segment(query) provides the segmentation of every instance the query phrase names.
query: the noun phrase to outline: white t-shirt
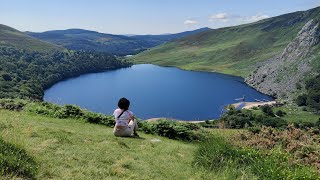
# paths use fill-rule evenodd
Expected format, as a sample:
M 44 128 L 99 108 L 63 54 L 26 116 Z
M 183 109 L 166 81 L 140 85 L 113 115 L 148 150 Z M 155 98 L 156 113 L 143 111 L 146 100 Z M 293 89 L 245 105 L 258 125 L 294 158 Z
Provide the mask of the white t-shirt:
M 133 115 L 133 113 L 131 111 L 127 110 L 124 112 L 123 113 L 121 112 L 124 110 L 118 108 L 118 109 L 115 110 L 113 114 L 115 118 L 116 124 L 116 126 L 128 126 L 129 121 L 130 119 Z M 122 113 L 122 115 L 118 118 L 118 116 Z

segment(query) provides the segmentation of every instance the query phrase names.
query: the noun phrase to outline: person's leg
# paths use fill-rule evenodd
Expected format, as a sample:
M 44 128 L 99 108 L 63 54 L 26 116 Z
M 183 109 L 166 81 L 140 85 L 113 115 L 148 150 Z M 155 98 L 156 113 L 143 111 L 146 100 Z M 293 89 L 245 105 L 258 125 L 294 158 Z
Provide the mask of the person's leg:
M 134 131 L 135 133 L 138 129 L 138 125 L 137 120 L 134 120 L 135 124 L 134 127 Z
M 133 130 L 129 127 L 125 129 L 114 129 L 114 135 L 118 137 L 128 137 L 132 136 L 133 132 Z
M 138 136 L 137 132 L 136 132 L 138 129 L 137 121 L 135 120 L 134 120 L 130 121 L 130 123 L 128 125 L 131 130 L 132 130 L 132 134 L 136 136 Z

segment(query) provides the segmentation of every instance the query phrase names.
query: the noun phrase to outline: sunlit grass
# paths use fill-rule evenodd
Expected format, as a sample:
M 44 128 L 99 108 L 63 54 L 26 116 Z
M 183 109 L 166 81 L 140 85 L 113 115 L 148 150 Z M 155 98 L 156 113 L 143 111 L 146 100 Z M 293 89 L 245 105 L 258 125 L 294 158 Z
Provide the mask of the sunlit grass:
M 151 135 L 141 134 L 141 138 L 118 138 L 113 136 L 112 129 L 101 125 L 90 124 L 80 120 L 64 119 L 57 119 L 33 115 L 23 112 L 16 112 L 0 110 L 1 136 L 7 141 L 20 146 L 26 149 L 27 153 L 34 157 L 39 165 L 39 171 L 36 177 L 39 179 L 47 179 L 51 178 L 56 179 L 113 179 L 118 178 L 131 179 L 201 179 L 201 177 L 217 177 L 217 175 L 197 168 L 192 167 L 193 154 L 197 148 L 197 144 L 181 142 Z M 157 139 L 162 140 L 159 142 L 153 142 L 152 139 Z

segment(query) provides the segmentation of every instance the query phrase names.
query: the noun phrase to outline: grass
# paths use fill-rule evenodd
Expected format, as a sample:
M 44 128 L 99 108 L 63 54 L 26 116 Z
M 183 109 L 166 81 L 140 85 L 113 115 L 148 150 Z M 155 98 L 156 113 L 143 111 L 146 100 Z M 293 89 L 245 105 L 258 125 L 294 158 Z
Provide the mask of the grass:
M 30 177 L 37 179 L 159 179 L 262 179 L 272 177 L 303 177 L 314 176 L 314 171 L 307 166 L 287 164 L 287 159 L 291 156 L 281 151 L 270 151 L 267 156 L 263 151 L 257 151 L 249 147 L 240 150 L 236 145 L 240 139 L 236 139 L 241 134 L 246 133 L 245 129 L 207 129 L 206 140 L 202 143 L 173 140 L 155 135 L 140 133 L 141 138 L 118 138 L 113 135 L 111 128 L 105 125 L 89 123 L 84 119 L 69 116 L 73 119 L 60 119 L 39 114 L 29 109 L 37 104 L 29 104 L 27 109 L 20 111 L 19 102 L 15 104 L 7 104 L 9 110 L 0 109 L 0 127 L 1 137 L 4 141 L 22 149 L 23 154 L 22 158 L 29 157 L 34 160 L 37 173 L 32 172 Z M 14 172 L 0 177 L 5 179 L 25 177 Z M 280 166 L 284 171 L 278 171 Z M 267 174 L 262 169 L 268 170 Z
M 194 164 L 204 167 L 213 171 L 214 172 L 220 171 L 224 172 L 232 170 L 229 174 L 229 179 L 236 179 L 240 177 L 243 179 L 319 179 L 318 173 L 315 169 L 310 167 L 292 163 L 291 160 L 292 156 L 289 154 L 279 149 L 273 149 L 269 151 L 256 150 L 251 148 L 232 145 L 234 143 L 230 143 L 225 138 L 217 136 L 215 137 L 211 137 L 206 141 L 201 144 L 195 155 Z
M 245 77 L 255 68 L 258 62 L 264 61 L 282 52 L 289 42 L 293 40 L 302 27 L 308 20 L 313 19 L 319 16 L 319 8 L 315 8 L 304 12 L 298 12 L 271 18 L 254 23 L 226 28 L 216 29 L 210 31 L 204 32 L 156 47 L 129 58 L 129 60 L 138 63 L 150 63 L 163 66 L 173 66 L 188 70 L 209 71 L 215 71 L 223 73 Z M 288 25 L 289 21 L 292 24 Z
M 299 122 L 313 122 L 313 123 L 319 120 L 319 115 L 312 113 L 314 112 L 307 111 L 303 111 L 303 109 L 302 107 L 298 107 L 294 105 L 287 105 L 285 106 L 272 108 L 274 113 L 278 111 L 279 110 L 286 112 L 286 113 L 287 114 L 282 117 L 280 117 L 290 123 Z M 260 109 L 258 110 L 252 110 L 253 112 L 254 113 L 258 115 L 261 114 L 262 116 L 263 112 Z
M 198 146 L 195 144 L 172 140 L 157 136 L 141 134 L 141 138 L 118 138 L 113 136 L 112 129 L 104 126 L 87 123 L 83 121 L 71 119 L 58 119 L 45 117 L 25 112 L 16 112 L 4 110 L 0 110 L 0 124 L 2 128 L 1 135 L 5 141 L 12 143 L 25 149 L 28 154 L 31 154 L 39 165 L 38 173 L 35 178 L 40 179 L 115 179 L 119 178 L 130 179 L 200 179 L 204 177 L 217 179 L 221 175 L 197 168 L 192 167 L 193 154 Z M 162 140 L 160 142 L 151 142 L 154 138 Z
M 12 45 L 18 48 L 28 50 L 41 52 L 45 52 L 58 51 L 65 49 L 61 47 L 50 43 L 39 40 L 36 39 L 25 34 L 24 33 L 10 27 L 0 24 L 0 44 Z
M 34 177 L 37 172 L 37 165 L 33 158 L 26 154 L 25 150 L 18 147 L 12 144 L 8 143 L 4 141 L 0 138 L 0 173 L 1 174 L 8 177 L 17 176 L 33 179 Z

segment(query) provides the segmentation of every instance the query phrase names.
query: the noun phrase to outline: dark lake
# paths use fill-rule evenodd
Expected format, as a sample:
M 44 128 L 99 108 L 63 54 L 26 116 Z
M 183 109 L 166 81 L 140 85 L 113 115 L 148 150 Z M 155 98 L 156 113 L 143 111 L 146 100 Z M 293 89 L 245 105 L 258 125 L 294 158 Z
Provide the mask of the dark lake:
M 244 94 L 247 101 L 254 101 L 254 99 L 261 99 L 272 100 L 272 98 L 259 92 L 248 86 L 244 83 L 242 78 L 233 76 L 216 73 L 188 71 L 170 67 L 163 67 L 146 64 L 135 65 L 130 68 L 126 68 L 99 73 L 88 74 L 57 83 L 45 92 L 44 100 L 58 104 L 74 104 L 92 111 L 107 114 L 112 114 L 117 105 L 119 98 L 126 97 L 131 101 L 131 110 L 138 118 L 145 119 L 159 117 L 165 117 L 186 120 L 199 120 L 214 119 L 220 116 L 224 106 L 238 102 L 234 99 L 241 98 Z

